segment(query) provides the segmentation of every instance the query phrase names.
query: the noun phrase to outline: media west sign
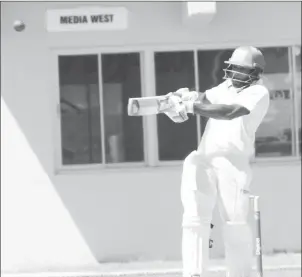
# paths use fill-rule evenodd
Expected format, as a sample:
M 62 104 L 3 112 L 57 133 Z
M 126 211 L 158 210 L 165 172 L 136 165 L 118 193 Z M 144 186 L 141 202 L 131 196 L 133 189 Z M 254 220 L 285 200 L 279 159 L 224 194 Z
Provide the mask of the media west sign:
M 48 10 L 46 16 L 46 27 L 49 32 L 81 31 L 112 30 L 123 30 L 127 28 L 128 22 L 128 14 L 126 9 L 122 7 L 106 7 L 102 8 L 98 7 L 95 8 L 89 7 L 87 8 L 66 9 L 60 10 Z

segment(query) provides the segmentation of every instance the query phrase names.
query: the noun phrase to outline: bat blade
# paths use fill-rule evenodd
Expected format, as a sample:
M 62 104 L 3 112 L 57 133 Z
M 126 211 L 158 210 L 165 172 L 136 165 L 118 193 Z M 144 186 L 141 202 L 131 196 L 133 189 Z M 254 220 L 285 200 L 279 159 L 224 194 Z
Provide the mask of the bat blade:
M 154 115 L 159 113 L 159 111 L 161 104 L 167 100 L 167 96 L 156 96 L 152 97 L 147 97 L 133 98 L 129 98 L 128 105 L 128 115 L 131 116 L 137 116 Z

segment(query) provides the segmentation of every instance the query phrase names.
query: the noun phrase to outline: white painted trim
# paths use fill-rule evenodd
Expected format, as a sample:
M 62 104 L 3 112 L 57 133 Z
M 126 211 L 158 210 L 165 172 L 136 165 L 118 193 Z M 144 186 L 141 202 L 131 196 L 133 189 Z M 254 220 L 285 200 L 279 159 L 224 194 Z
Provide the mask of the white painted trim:
M 301 157 L 289 156 L 287 157 L 266 157 L 260 158 L 262 157 L 257 157 L 250 163 L 253 165 L 271 165 L 278 164 L 276 165 L 293 164 L 300 164 L 301 162 Z M 164 167 L 182 166 L 183 160 L 179 160 L 177 161 L 159 161 L 158 164 L 159 166 Z
M 139 52 L 140 68 L 140 73 L 141 93 L 141 97 L 143 97 L 147 96 L 147 92 L 146 91 L 148 86 L 147 85 L 147 78 L 148 78 L 146 70 L 147 66 L 146 65 L 146 53 L 144 52 Z M 143 138 L 143 151 L 144 151 L 143 155 L 144 159 L 144 162 L 147 166 L 149 158 L 150 155 L 148 149 L 148 142 L 149 144 L 148 137 L 148 118 L 143 116 L 142 118 Z
M 54 167 L 55 173 L 61 167 L 62 163 L 62 153 L 61 130 L 61 121 L 60 114 L 61 116 L 60 97 L 59 72 L 59 64 L 58 60 L 59 56 L 57 53 L 52 52 L 51 54 L 50 71 L 54 73 L 50 75 L 51 77 L 51 87 L 53 87 L 52 96 L 53 101 L 52 101 L 51 105 L 53 112 L 53 127 L 54 153 Z
M 294 135 L 295 137 L 293 138 L 295 143 L 295 154 L 296 156 L 300 156 L 299 149 L 300 146 L 299 141 L 299 129 L 298 118 L 302 115 L 300 114 L 299 116 L 299 103 L 300 105 L 302 104 L 298 101 L 297 96 L 297 72 L 296 59 L 294 51 L 294 47 L 297 47 L 297 45 L 290 47 L 291 52 L 292 66 L 292 75 L 293 95 L 293 100 L 294 106 L 293 104 L 294 116 L 295 120 L 294 121 L 295 134 Z M 301 49 L 301 44 L 300 47 Z M 300 107 L 301 110 L 301 105 Z
M 157 118 L 156 114 L 151 116 L 145 116 L 146 124 L 146 130 L 147 138 L 146 142 L 148 155 L 147 158 L 147 164 L 151 166 L 156 166 L 158 163 L 158 143 L 157 122 Z M 148 50 L 144 52 L 145 62 L 144 66 L 145 72 L 144 76 L 145 86 L 145 96 L 156 96 L 155 81 L 155 74 L 154 55 L 153 51 Z
M 142 96 L 152 96 L 156 95 L 155 88 L 155 77 L 154 52 L 167 51 L 171 52 L 176 51 L 194 51 L 194 61 L 198 60 L 197 54 L 197 50 L 223 49 L 236 47 L 233 42 L 224 44 L 210 44 L 200 45 L 196 44 L 164 45 L 132 46 L 121 46 L 89 48 L 52 48 L 56 62 L 53 62 L 54 66 L 54 83 L 56 94 L 57 101 L 59 101 L 58 65 L 57 60 L 58 55 L 70 55 L 95 54 L 114 53 L 140 53 L 140 57 Z M 81 165 L 63 166 L 61 160 L 61 144 L 60 123 L 55 126 L 56 131 L 55 136 L 56 148 L 56 169 L 58 173 L 69 171 L 74 172 L 78 170 L 89 171 L 93 171 L 102 169 L 117 168 L 121 169 L 125 168 L 142 167 L 166 167 L 181 166 L 183 161 L 159 161 L 158 156 L 157 116 L 148 116 L 143 119 L 144 133 L 144 140 L 145 162 L 141 163 L 122 163 L 111 165 L 100 164 L 96 165 Z M 268 164 L 293 163 L 297 162 L 301 163 L 301 158 L 289 157 L 255 158 L 253 164 L 265 165 Z M 291 48 L 291 46 L 297 44 L 292 42 L 277 44 L 273 42 L 255 46 L 262 47 L 274 47 L 283 46 Z M 198 70 L 195 74 L 195 80 L 196 88 L 199 88 Z M 200 120 L 197 119 L 198 128 L 200 129 Z M 100 91 L 102 84 L 100 78 L 99 83 Z M 101 67 L 99 70 L 99 76 L 101 76 Z M 194 64 L 194 71 L 198 65 Z M 101 60 L 98 65 L 101 66 Z
M 110 53 L 120 53 L 125 52 L 129 53 L 133 52 L 152 51 L 156 52 L 161 51 L 167 51 L 171 52 L 176 51 L 212 50 L 227 49 L 233 49 L 241 45 L 252 45 L 256 47 L 289 47 L 293 45 L 300 45 L 301 42 L 297 38 L 293 39 L 284 38 L 286 39 L 281 39 L 269 41 L 263 41 L 261 42 L 252 40 L 226 41 L 204 42 L 200 42 L 198 41 L 190 43 L 185 43 L 181 41 L 178 43 L 173 42 L 169 44 L 169 43 L 162 44 L 160 43 L 147 44 L 119 45 L 95 46 L 90 47 L 78 46 L 50 47 L 51 50 L 59 53 L 63 55 L 86 54 Z
M 288 47 L 288 63 L 289 67 L 290 83 L 291 81 L 290 88 L 290 115 L 290 123 L 291 133 L 292 155 L 295 156 L 297 155 L 296 144 L 296 138 L 295 133 L 297 133 L 297 130 L 295 129 L 296 125 L 295 122 L 297 121 L 296 117 L 295 108 L 295 98 L 296 90 L 294 81 L 295 77 L 294 78 L 295 72 L 294 67 L 293 54 L 292 47 Z
M 301 164 L 301 157 L 289 156 L 287 157 L 268 157 L 262 158 L 258 157 L 254 159 L 251 164 L 254 166 L 254 165 L 258 166 L 261 166 L 286 165 Z
M 250 40 L 245 40 L 229 41 L 231 40 L 223 41 L 205 41 L 201 42 L 199 41 L 188 43 L 184 43 L 183 41 L 167 43 L 163 44 L 159 42 L 155 43 L 141 44 L 129 44 L 125 45 L 121 44 L 117 44 L 102 46 L 76 46 L 72 45 L 68 46 L 51 46 L 50 49 L 54 51 L 59 52 L 65 55 L 72 54 L 84 54 L 99 53 L 101 48 L 102 53 L 137 52 L 148 50 L 151 51 L 177 51 L 202 50 L 233 49 L 241 45 L 252 45 L 256 47 L 289 47 L 293 45 L 300 45 L 299 38 L 281 38 L 277 40 L 260 41 Z
M 99 53 L 97 57 L 98 67 L 98 79 L 99 95 L 100 115 L 100 131 L 101 141 L 102 161 L 103 166 L 106 162 L 106 154 L 105 135 L 105 129 L 104 110 L 104 100 L 103 88 L 103 84 L 102 79 L 103 81 L 102 70 L 102 55 Z
M 158 162 L 158 166 L 168 167 L 181 166 L 182 166 L 183 160 L 167 161 L 163 161 L 159 160 Z
M 147 172 L 177 170 L 181 170 L 183 163 L 182 159 L 181 161 L 169 161 L 165 162 L 160 160 L 155 166 L 149 166 L 143 163 L 123 163 L 103 165 L 100 164 L 84 165 L 65 166 L 55 172 L 58 175 L 65 175 L 88 174 L 108 174 L 116 172 L 117 173 L 125 172 L 130 173 L 128 172 L 134 173 L 138 170 L 141 172 Z M 294 165 L 301 166 L 301 158 L 295 157 L 291 157 L 287 158 L 279 158 L 281 159 L 271 158 L 258 159 L 250 164 L 253 167 L 282 166 L 292 166 Z
M 199 78 L 198 55 L 198 51 L 196 50 L 195 49 L 193 54 L 194 56 L 194 71 L 195 87 L 195 91 L 200 91 L 199 87 Z M 199 144 L 199 143 L 201 139 L 201 119 L 199 115 L 196 115 L 197 133 L 197 148 Z
M 55 164 L 54 166 L 55 170 L 55 174 L 60 174 L 68 172 L 73 173 L 77 171 L 85 172 L 108 169 L 113 168 L 121 168 L 142 167 L 147 166 L 146 161 L 146 135 L 144 135 L 144 162 L 133 162 L 109 164 L 106 164 L 105 141 L 105 126 L 103 110 L 103 104 L 102 60 L 102 54 L 108 54 L 112 52 L 105 52 L 99 48 L 97 52 L 93 52 L 93 54 L 97 55 L 98 67 L 98 83 L 99 87 L 100 111 L 101 134 L 102 154 L 102 163 L 98 164 L 72 165 L 63 165 L 62 160 L 62 156 L 61 127 L 61 121 L 60 114 L 56 113 L 56 117 L 54 121 L 54 130 Z M 54 110 L 56 111 L 60 104 L 60 94 L 58 60 L 59 55 L 84 55 L 91 54 L 84 50 L 84 52 L 78 53 L 71 51 L 52 51 L 53 55 L 53 62 L 55 65 L 53 66 L 54 78 L 53 82 L 55 89 L 54 93 L 56 99 L 54 102 Z M 141 86 L 142 96 L 144 93 L 144 78 L 146 78 L 146 76 L 143 72 L 144 63 L 141 63 L 143 59 L 141 58 L 143 53 L 142 51 L 124 51 L 123 49 L 119 49 L 116 53 L 137 53 L 140 55 L 141 81 Z M 146 120 L 143 120 L 143 128 L 148 129 L 146 124 Z M 149 87 L 147 84 L 145 87 Z
M 66 165 L 62 166 L 57 170 L 56 171 L 56 175 L 64 175 L 85 174 L 93 174 L 106 172 L 110 172 L 116 170 L 120 171 L 123 170 L 127 170 L 131 169 L 136 170 L 142 168 L 146 168 L 146 164 L 143 162 L 130 162 L 128 163 L 122 163 L 102 164 L 98 164 L 76 165 Z

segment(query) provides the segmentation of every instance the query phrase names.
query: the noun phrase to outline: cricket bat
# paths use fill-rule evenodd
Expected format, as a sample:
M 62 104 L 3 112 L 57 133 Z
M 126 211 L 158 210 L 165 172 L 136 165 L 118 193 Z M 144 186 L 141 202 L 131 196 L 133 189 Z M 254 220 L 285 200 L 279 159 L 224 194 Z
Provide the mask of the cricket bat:
M 161 96 L 144 97 L 136 98 L 129 98 L 128 105 L 128 115 L 131 116 L 138 116 L 153 115 L 157 114 L 166 107 L 168 107 L 169 96 L 165 95 Z

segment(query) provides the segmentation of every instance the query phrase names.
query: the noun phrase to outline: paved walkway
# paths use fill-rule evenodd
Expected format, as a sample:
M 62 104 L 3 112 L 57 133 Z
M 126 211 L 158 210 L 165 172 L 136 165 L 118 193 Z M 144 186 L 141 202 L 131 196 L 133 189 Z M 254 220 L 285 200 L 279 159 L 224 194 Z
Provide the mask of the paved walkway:
M 159 277 L 170 276 L 175 276 L 173 277 L 181 276 L 181 262 L 164 262 L 142 262 L 120 263 L 116 263 L 100 264 L 96 266 L 83 268 L 75 268 L 73 272 L 67 272 L 63 269 L 57 269 L 56 271 L 38 272 L 33 271 L 25 273 L 2 273 L 1 276 L 6 277 L 83 277 L 114 277 L 125 276 L 132 277 L 155 276 Z M 267 256 L 263 256 L 264 273 L 264 277 L 301 277 L 301 254 L 279 254 L 281 255 Z M 223 260 L 211 260 L 209 277 L 225 277 L 224 273 L 225 269 Z

